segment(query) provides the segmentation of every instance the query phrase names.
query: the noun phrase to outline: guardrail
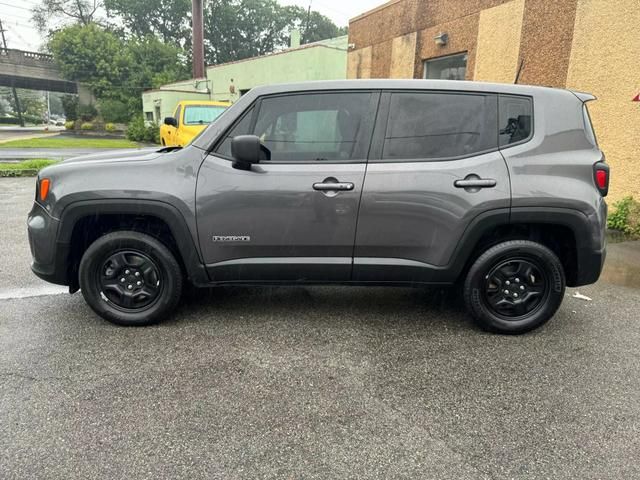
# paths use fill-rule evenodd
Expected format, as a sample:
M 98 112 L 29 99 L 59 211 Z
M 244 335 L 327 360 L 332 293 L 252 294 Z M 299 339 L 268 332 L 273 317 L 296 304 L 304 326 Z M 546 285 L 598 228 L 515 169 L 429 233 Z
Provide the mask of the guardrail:
M 38 52 L 27 51 L 15 49 L 10 49 L 0 48 L 0 59 L 6 58 L 19 63 L 22 62 L 38 62 L 53 63 L 54 59 L 52 55 L 42 53 Z

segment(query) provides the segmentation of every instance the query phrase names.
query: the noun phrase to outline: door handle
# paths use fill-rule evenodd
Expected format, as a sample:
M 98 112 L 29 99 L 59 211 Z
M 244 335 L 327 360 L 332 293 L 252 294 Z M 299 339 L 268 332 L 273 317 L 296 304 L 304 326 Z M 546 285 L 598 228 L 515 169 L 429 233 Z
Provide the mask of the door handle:
M 319 182 L 313 184 L 313 189 L 319 191 L 350 191 L 354 189 L 354 184 L 349 182 Z
M 454 181 L 454 186 L 458 188 L 464 188 L 466 189 L 471 188 L 475 189 L 484 188 L 490 188 L 495 187 L 497 183 L 495 179 L 486 179 L 471 175 L 462 180 L 458 180 Z

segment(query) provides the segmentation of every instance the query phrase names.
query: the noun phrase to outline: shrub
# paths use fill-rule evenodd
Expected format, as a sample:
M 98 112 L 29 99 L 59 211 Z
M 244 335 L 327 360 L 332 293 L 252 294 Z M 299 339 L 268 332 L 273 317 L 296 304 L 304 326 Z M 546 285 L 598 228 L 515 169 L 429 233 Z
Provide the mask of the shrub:
M 130 118 L 127 104 L 117 100 L 105 99 L 100 101 L 98 107 L 103 120 L 109 123 L 125 123 Z
M 85 122 L 81 124 L 80 129 L 84 131 L 87 131 L 94 130 L 94 124 L 90 122 Z
M 146 130 L 145 141 L 149 143 L 160 144 L 160 129 L 158 125 L 151 125 L 146 128 Z
M 117 130 L 116 127 L 114 123 L 106 123 L 105 126 L 105 131 L 110 132 L 114 132 Z
M 71 130 L 75 129 L 75 124 L 76 122 L 72 120 L 73 121 L 66 121 L 64 126 L 66 130 Z
M 640 237 L 640 202 L 636 201 L 630 195 L 613 204 L 613 212 L 608 215 L 607 224 L 608 228 L 622 232 L 633 237 Z
M 78 120 L 78 99 L 77 95 L 68 94 L 63 96 L 61 100 L 66 120 Z
M 145 126 L 144 119 L 142 115 L 135 115 L 128 124 L 126 132 L 126 136 L 129 140 L 136 141 L 142 141 L 144 134 Z
M 9 125 L 17 125 L 20 123 L 19 122 L 18 118 L 14 117 L 0 117 L 0 124 Z
M 43 119 L 35 116 L 27 115 L 23 115 L 23 120 L 27 123 L 34 124 L 38 125 L 43 123 Z M 19 119 L 16 117 L 0 117 L 0 124 L 13 125 L 19 125 Z
M 88 122 L 96 118 L 97 114 L 98 114 L 97 110 L 95 106 L 90 104 L 88 105 L 80 105 L 78 108 L 78 112 L 79 118 L 85 122 Z
M 140 114 L 133 117 L 133 118 L 127 127 L 126 135 L 129 140 L 150 143 L 160 143 L 159 127 L 156 125 L 151 125 L 149 126 L 145 125 L 145 121 L 143 116 Z

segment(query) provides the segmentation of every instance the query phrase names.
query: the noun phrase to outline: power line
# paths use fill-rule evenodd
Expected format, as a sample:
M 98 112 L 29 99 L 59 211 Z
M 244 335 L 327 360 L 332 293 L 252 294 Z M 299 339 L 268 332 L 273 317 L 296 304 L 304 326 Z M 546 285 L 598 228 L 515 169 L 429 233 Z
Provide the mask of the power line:
M 5 13 L 3 14 L 5 17 L 8 16 L 14 17 L 26 20 L 31 20 L 31 17 L 29 17 L 21 15 L 14 13 Z
M 29 11 L 33 10 L 30 8 L 17 5 L 7 4 L 9 3 L 0 2 L 0 5 L 7 6 L 5 7 L 15 8 L 28 11 Z
M 7 21 L 9 22 L 5 22 L 7 25 L 18 26 L 30 29 L 35 30 L 35 27 L 32 25 L 25 24 L 17 21 L 11 20 Z

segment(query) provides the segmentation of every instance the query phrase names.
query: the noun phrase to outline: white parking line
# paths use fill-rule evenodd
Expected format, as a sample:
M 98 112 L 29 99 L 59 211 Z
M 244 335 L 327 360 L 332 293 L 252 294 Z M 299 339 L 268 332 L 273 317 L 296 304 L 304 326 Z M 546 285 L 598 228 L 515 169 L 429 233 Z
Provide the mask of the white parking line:
M 56 295 L 68 293 L 68 287 L 49 285 L 35 287 L 10 289 L 0 290 L 0 300 L 18 299 L 42 296 L 51 295 Z

